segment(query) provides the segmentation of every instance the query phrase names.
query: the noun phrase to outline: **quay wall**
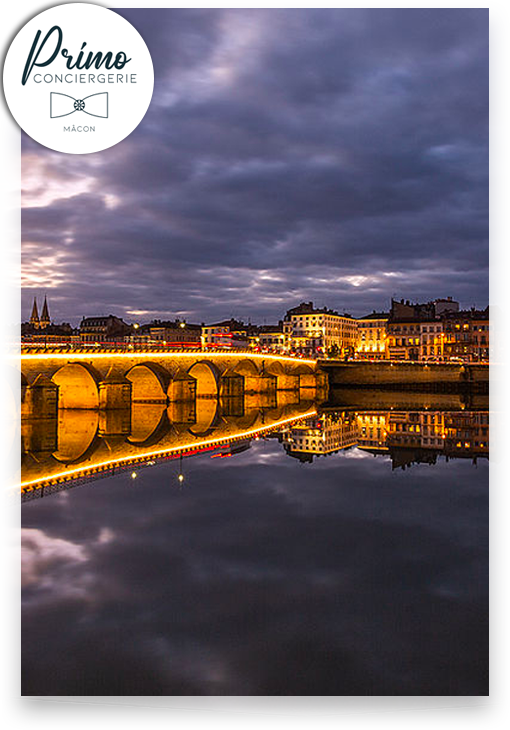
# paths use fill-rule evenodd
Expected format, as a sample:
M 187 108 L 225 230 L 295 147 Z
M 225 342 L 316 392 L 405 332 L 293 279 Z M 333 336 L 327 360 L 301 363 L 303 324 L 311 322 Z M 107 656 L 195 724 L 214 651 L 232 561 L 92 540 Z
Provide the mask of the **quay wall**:
M 398 362 L 345 362 L 330 360 L 321 360 L 318 364 L 321 369 L 327 373 L 330 386 L 372 387 L 411 388 L 415 386 L 419 388 L 446 385 L 456 386 L 477 385 L 483 388 L 488 387 L 489 379 L 489 366 L 484 364 L 463 364 L 443 363 L 437 364 Z

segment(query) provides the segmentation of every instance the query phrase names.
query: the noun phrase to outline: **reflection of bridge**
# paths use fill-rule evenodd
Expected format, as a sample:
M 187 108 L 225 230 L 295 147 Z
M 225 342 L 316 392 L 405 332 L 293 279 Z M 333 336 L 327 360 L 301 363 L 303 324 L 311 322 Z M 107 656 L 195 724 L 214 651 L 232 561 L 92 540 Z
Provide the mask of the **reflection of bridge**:
M 316 368 L 316 361 L 288 357 L 250 353 L 142 352 L 66 352 L 21 353 L 22 388 L 22 417 L 53 415 L 58 409 L 127 409 L 134 403 L 179 403 L 221 397 L 242 397 L 264 394 L 280 395 L 280 400 L 298 400 L 300 394 L 313 399 L 319 390 L 326 388 L 327 376 Z
M 245 408 L 243 399 L 232 398 L 224 402 L 213 399 L 198 399 L 195 408 L 185 413 L 177 411 L 181 419 L 175 420 L 176 412 L 172 404 L 134 404 L 131 411 L 116 410 L 103 412 L 91 409 L 62 409 L 56 418 L 26 419 L 22 420 L 22 466 L 21 487 L 24 495 L 46 487 L 57 487 L 73 479 L 111 474 L 115 468 L 146 463 L 159 458 L 178 455 L 189 455 L 267 433 L 315 412 L 310 400 L 287 406 L 274 406 L 268 396 L 260 395 L 258 407 Z

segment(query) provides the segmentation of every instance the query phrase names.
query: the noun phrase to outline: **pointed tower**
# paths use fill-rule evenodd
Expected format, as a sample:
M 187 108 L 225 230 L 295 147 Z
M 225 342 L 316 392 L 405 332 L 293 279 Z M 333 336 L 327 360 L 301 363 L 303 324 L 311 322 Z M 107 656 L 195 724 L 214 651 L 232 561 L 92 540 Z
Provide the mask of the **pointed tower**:
M 31 316 L 30 317 L 30 324 L 34 327 L 38 329 L 40 325 L 40 321 L 37 306 L 36 299 L 34 296 L 34 299 Z
M 51 324 L 48 308 L 46 296 L 45 297 L 44 302 L 40 318 L 40 328 L 43 329 Z

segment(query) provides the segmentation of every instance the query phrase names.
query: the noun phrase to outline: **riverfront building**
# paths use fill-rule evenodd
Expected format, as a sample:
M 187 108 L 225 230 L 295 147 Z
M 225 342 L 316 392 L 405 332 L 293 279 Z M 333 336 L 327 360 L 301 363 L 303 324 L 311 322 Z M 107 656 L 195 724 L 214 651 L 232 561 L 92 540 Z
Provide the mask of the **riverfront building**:
M 361 318 L 357 320 L 357 334 L 356 357 L 362 359 L 378 360 L 387 358 L 387 325 L 389 314 L 384 312 L 378 313 L 374 311 L 373 313 Z
M 354 356 L 357 344 L 358 322 L 348 314 L 341 315 L 337 312 L 326 308 L 315 309 L 312 302 L 304 302 L 295 308 L 288 310 L 283 321 L 283 330 L 286 350 L 291 353 L 322 356 L 333 355 L 340 357 L 344 356 Z
M 177 346 L 200 346 L 201 338 L 201 326 L 197 324 L 192 324 L 180 319 L 170 321 L 153 320 L 150 324 L 136 325 L 133 334 L 129 339 L 133 342 L 144 342 L 150 344 Z
M 402 300 L 398 301 L 392 300 L 387 326 L 387 357 L 392 360 L 433 361 L 451 360 L 457 349 L 461 354 L 462 358 L 470 362 L 474 359 L 472 343 L 476 338 L 467 336 L 469 326 L 464 326 L 466 313 L 459 312 L 459 303 L 449 297 L 445 299 L 437 299 L 421 305 Z M 454 335 L 462 329 L 466 332 L 466 337 Z M 474 324 L 476 317 L 469 320 Z M 487 359 L 478 356 L 478 360 Z M 481 349 L 481 338 L 479 348 Z
M 419 360 L 421 339 L 421 323 L 413 319 L 401 319 L 398 321 L 388 321 L 387 328 L 387 350 L 389 359 L 394 360 Z
M 213 348 L 217 347 L 222 348 L 248 349 L 250 345 L 249 335 L 254 327 L 232 318 L 214 324 L 202 325 L 201 332 L 201 343 L 204 348 Z
M 444 339 L 443 322 L 437 320 L 433 321 L 428 321 L 420 323 L 420 354 L 419 359 L 422 361 L 435 361 L 444 359 Z
M 474 309 L 447 314 L 444 318 L 444 346 L 445 358 L 449 360 L 461 360 L 469 362 L 489 361 L 490 328 L 489 317 L 489 306 L 484 310 L 478 310 Z
M 80 324 L 80 340 L 84 343 L 90 343 L 123 342 L 126 336 L 131 333 L 131 326 L 124 322 L 122 319 L 110 314 L 106 316 L 89 317 L 83 318 Z
M 264 325 L 257 327 L 255 331 L 249 336 L 251 348 L 258 352 L 281 353 L 285 353 L 285 336 L 283 330 L 283 322 L 281 321 L 276 325 Z
M 458 302 L 449 297 L 422 303 L 392 299 L 389 312 L 374 312 L 358 319 L 331 309 L 314 307 L 313 302 L 304 302 L 286 312 L 284 319 L 274 325 L 251 325 L 233 318 L 210 324 L 192 324 L 180 319 L 129 324 L 115 315 L 84 317 L 77 330 L 67 323 L 56 325 L 51 322 L 46 297 L 40 315 L 34 298 L 30 320 L 21 324 L 22 342 L 34 344 L 91 344 L 124 343 L 128 347 L 135 344 L 186 348 L 251 350 L 258 353 L 285 354 L 322 358 L 379 361 L 386 360 L 424 362 L 488 362 L 490 341 L 489 308 L 461 310 Z

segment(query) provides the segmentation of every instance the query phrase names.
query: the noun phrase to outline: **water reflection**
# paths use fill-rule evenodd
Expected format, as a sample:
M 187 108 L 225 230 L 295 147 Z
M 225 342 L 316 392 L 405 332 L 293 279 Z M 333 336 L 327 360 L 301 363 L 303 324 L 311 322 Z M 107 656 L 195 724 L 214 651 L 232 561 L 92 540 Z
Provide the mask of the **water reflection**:
M 307 399 L 279 404 L 271 395 L 254 398 L 198 399 L 180 403 L 134 403 L 129 411 L 61 410 L 54 419 L 27 419 L 23 422 L 22 519 L 22 693 L 32 695 L 482 695 L 488 693 L 487 558 L 488 414 L 484 403 L 435 402 L 405 393 L 388 403 L 358 393 L 358 404 L 318 403 Z M 90 482 L 90 488 L 71 489 Z
M 163 460 L 194 456 L 207 451 L 218 457 L 236 454 L 235 445 L 256 438 L 277 438 L 286 454 L 303 462 L 312 462 L 316 458 L 354 447 L 375 454 L 389 454 L 393 467 L 405 467 L 415 463 L 435 463 L 438 456 L 478 459 L 489 454 L 489 420 L 487 411 L 422 410 L 360 410 L 319 405 L 307 400 L 278 406 L 271 400 L 267 403 L 259 395 L 257 404 L 246 405 L 245 399 L 203 400 L 169 404 L 134 403 L 129 411 L 119 410 L 104 411 L 71 409 L 59 409 L 57 419 L 27 419 L 22 422 L 22 459 L 20 483 L 23 500 L 46 496 L 78 482 L 112 475 L 121 470 L 153 465 Z
M 481 457 L 489 457 L 489 415 L 487 411 L 478 412 L 466 411 L 390 411 L 348 412 L 332 411 L 313 418 L 303 419 L 291 428 L 286 428 L 284 432 L 285 449 L 288 454 L 303 461 L 312 462 L 315 457 L 331 454 L 343 449 L 355 446 L 361 450 L 376 454 L 389 454 L 393 468 L 419 463 L 435 463 L 439 454 L 447 458 L 468 458 L 474 461 Z
M 57 419 L 29 419 L 0 423 L 0 508 L 38 497 L 43 497 L 87 480 L 102 478 L 133 467 L 151 466 L 167 459 L 195 456 L 205 451 L 218 450 L 222 453 L 236 454 L 235 444 L 283 429 L 290 423 L 316 413 L 314 402 L 307 400 L 278 405 L 273 397 L 267 398 L 260 395 L 247 406 L 244 399 L 197 399 L 192 402 L 172 403 L 133 403 L 130 410 L 59 409 Z

